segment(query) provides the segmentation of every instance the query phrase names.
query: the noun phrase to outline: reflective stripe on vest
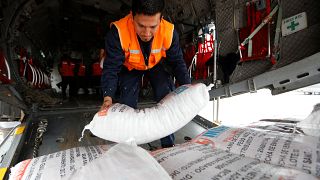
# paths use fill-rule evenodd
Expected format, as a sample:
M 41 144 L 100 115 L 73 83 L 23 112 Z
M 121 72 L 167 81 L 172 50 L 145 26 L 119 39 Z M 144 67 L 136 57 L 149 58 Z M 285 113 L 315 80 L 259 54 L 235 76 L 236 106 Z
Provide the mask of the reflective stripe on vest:
M 128 51 L 132 54 L 140 54 L 140 50 L 130 50 Z
M 161 49 L 153 49 L 152 48 L 151 53 L 160 53 L 161 51 Z
M 125 55 L 125 59 L 124 64 L 129 70 L 135 69 L 140 70 L 144 70 L 149 69 L 159 63 L 162 57 L 166 57 L 166 50 L 170 48 L 172 41 L 173 35 L 174 25 L 170 23 L 163 19 L 161 19 L 159 26 L 157 30 L 154 35 L 151 47 L 152 47 L 150 55 L 148 61 L 148 66 L 146 66 L 144 57 L 141 51 L 137 35 L 134 29 L 133 20 L 132 14 L 130 14 L 125 17 L 111 24 L 115 25 L 118 31 L 120 42 Z

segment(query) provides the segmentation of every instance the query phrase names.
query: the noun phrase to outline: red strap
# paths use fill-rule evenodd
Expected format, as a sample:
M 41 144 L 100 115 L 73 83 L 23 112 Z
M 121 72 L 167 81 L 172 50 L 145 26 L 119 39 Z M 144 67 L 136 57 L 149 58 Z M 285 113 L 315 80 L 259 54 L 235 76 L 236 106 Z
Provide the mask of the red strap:
M 246 7 L 247 11 L 247 27 L 251 27 L 252 23 L 251 20 L 251 15 L 250 17 L 251 12 L 250 3 L 248 3 Z
M 270 0 L 266 0 L 266 14 L 267 12 L 266 16 L 270 14 L 271 12 L 271 4 Z
M 254 3 L 250 3 L 251 9 L 251 14 L 250 14 L 252 21 L 252 25 L 251 32 L 253 32 L 255 28 L 257 23 L 256 20 L 255 15 L 256 17 L 255 4 Z

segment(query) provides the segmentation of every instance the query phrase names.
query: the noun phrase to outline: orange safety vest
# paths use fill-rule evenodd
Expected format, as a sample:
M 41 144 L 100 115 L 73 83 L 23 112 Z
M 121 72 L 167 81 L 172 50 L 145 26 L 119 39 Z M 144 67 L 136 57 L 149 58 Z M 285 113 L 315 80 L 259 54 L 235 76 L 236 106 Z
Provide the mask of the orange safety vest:
M 102 68 L 100 66 L 100 62 L 96 62 L 92 64 L 92 76 L 101 76 L 102 74 Z
M 121 45 L 123 50 L 125 54 L 125 60 L 124 65 L 130 70 L 134 69 L 141 70 L 146 70 L 151 68 L 160 62 L 161 58 L 166 56 L 166 50 L 170 48 L 172 41 L 173 35 L 174 25 L 163 19 L 161 19 L 159 27 L 153 38 L 152 46 L 150 55 L 148 61 L 148 66 L 146 66 L 143 54 L 141 51 L 139 43 L 135 29 L 133 23 L 133 17 L 131 13 L 118 21 L 111 23 L 115 25 L 118 31 Z
M 75 64 L 72 62 L 68 63 L 67 61 L 62 61 L 61 67 L 60 70 L 62 76 L 74 76 L 74 72 Z
M 78 76 L 85 76 L 86 68 L 87 67 L 83 64 L 81 64 L 79 65 Z

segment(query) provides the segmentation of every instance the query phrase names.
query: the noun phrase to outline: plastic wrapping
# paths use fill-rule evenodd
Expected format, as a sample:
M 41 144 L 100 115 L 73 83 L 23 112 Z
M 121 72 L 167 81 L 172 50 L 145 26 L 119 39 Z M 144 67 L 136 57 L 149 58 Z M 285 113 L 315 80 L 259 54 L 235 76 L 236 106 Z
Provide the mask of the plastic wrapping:
M 315 105 L 313 110 L 311 114 L 305 119 L 298 123 L 297 122 L 297 127 L 303 129 L 301 130 L 305 133 L 304 134 L 317 137 L 320 137 L 320 103 L 316 105 Z

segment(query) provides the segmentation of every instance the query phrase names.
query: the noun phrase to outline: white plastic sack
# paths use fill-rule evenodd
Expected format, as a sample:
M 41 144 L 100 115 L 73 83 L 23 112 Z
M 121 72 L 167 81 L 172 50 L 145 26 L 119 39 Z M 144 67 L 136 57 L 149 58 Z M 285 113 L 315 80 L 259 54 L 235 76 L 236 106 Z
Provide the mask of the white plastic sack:
M 121 104 L 114 104 L 108 109 L 96 113 L 92 121 L 83 129 L 82 136 L 87 128 L 89 130 L 95 135 L 106 140 L 123 143 L 133 140 L 138 144 L 148 143 L 166 136 L 173 133 L 181 128 L 194 118 L 197 114 L 209 101 L 209 95 L 207 87 L 203 84 L 187 85 L 181 86 L 174 91 L 170 93 L 154 107 L 142 109 L 134 109 L 128 106 Z
M 267 179 L 298 180 L 303 179 L 308 180 L 317 179 L 316 177 L 294 169 L 290 169 L 263 163 L 256 159 L 244 157 L 215 148 L 210 144 L 185 143 L 172 148 L 159 150 L 153 153 L 153 155 L 161 165 L 170 175 L 172 179 L 194 179 L 198 180 L 207 179 L 217 180 L 224 179 L 253 179 L 257 180 L 262 179 Z
M 318 137 L 300 135 L 252 129 L 248 128 L 236 128 L 224 126 L 218 126 L 220 127 L 209 129 L 196 138 L 195 137 L 194 142 L 211 144 L 218 149 L 219 149 L 246 157 L 254 158 L 266 163 L 299 170 L 304 172 L 310 174 L 320 177 L 320 143 Z
M 320 137 L 320 103 L 315 105 L 313 110 L 309 116 L 305 119 L 297 123 L 297 127 L 302 129 L 305 134 L 312 136 Z
M 108 151 L 113 144 L 111 145 L 103 145 L 83 147 L 78 147 L 65 150 L 31 159 L 24 160 L 16 165 L 10 169 L 11 171 L 9 178 L 11 180 L 16 180 L 35 179 L 42 180 L 40 179 L 47 180 L 56 180 L 64 178 L 70 176 L 72 172 L 79 168 L 84 166 L 95 159 L 98 158 L 107 151 Z
M 162 180 L 167 180 L 171 179 L 169 175 L 153 157 L 145 150 L 135 145 L 122 144 L 118 144 L 113 147 L 101 157 L 91 162 L 87 165 L 76 171 L 74 173 L 69 179 L 76 180 L 85 180 L 89 179 L 100 180 L 108 179 L 117 180 L 122 180 L 126 179 L 135 180 L 149 180 L 153 179 Z

